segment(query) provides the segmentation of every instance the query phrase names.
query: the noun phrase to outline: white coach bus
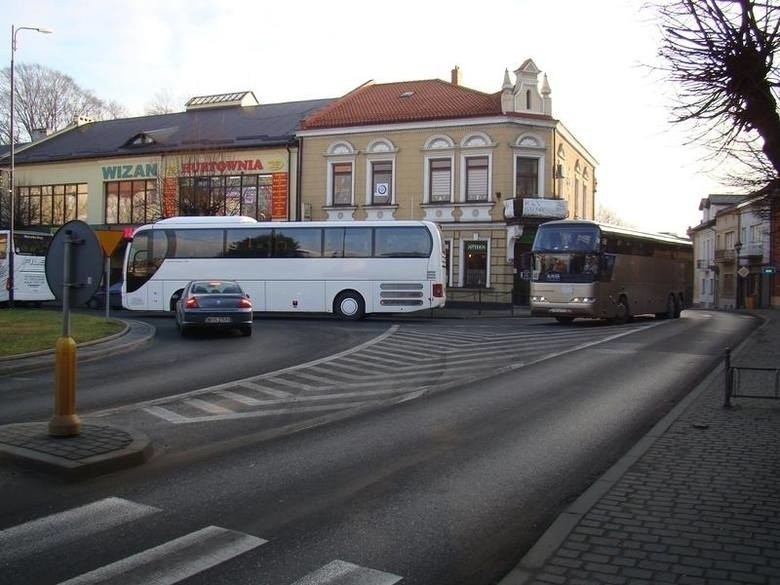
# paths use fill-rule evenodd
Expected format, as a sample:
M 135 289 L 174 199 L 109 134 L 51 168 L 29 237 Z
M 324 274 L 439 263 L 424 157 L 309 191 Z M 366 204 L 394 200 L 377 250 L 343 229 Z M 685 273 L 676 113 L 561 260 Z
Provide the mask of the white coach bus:
M 54 300 L 54 296 L 48 285 L 45 274 L 45 259 L 52 235 L 48 233 L 14 230 L 14 253 L 10 254 L 10 230 L 0 230 L 0 303 L 5 303 L 9 301 L 10 273 L 10 260 L 12 256 L 14 263 L 13 277 L 14 283 L 14 301 L 38 303 L 46 301 Z
M 646 233 L 590 221 L 562 220 L 543 223 L 538 229 L 532 248 L 534 263 L 531 284 L 531 315 L 555 317 L 559 322 L 569 323 L 576 317 L 608 319 L 621 323 L 641 314 L 652 314 L 660 318 L 676 318 L 692 299 L 693 258 L 692 245 L 689 240 L 671 235 Z
M 370 313 L 410 312 L 445 306 L 445 261 L 440 233 L 435 224 L 426 221 L 260 222 L 248 217 L 174 217 L 139 227 L 126 251 L 122 294 L 124 307 L 131 310 L 172 311 L 185 284 L 192 279 L 236 279 L 250 295 L 256 312 L 317 312 L 334 313 L 345 319 L 359 319 Z

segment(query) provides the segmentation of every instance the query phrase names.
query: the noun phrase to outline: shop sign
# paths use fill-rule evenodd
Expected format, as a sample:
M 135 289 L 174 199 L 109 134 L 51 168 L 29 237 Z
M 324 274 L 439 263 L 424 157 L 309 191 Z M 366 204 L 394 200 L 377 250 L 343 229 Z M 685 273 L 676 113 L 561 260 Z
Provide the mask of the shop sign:
M 101 168 L 104 181 L 125 179 L 144 178 L 156 178 L 158 173 L 158 163 L 147 163 L 145 164 L 105 166 Z
M 488 247 L 487 241 L 467 241 L 465 243 L 466 253 L 487 253 Z
M 256 171 L 265 169 L 261 159 L 247 159 L 243 160 L 211 161 L 202 162 L 181 163 L 181 174 L 205 174 L 218 172 L 218 173 L 242 171 Z
M 514 217 L 533 218 L 557 218 L 564 219 L 567 215 L 567 210 L 566 201 L 561 199 L 544 199 L 522 198 L 522 212 Z

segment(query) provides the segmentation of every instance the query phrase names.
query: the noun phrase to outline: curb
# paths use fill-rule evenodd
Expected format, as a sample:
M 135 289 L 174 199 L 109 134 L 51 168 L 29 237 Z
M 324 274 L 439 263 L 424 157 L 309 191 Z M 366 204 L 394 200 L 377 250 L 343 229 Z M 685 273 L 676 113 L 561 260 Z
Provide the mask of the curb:
M 124 319 L 114 319 L 124 324 L 124 330 L 105 338 L 77 344 L 77 361 L 80 362 L 137 348 L 151 341 L 155 334 L 155 327 L 144 322 Z M 54 349 L 40 351 L 0 358 L 0 376 L 54 367 Z
M 38 422 L 5 425 L 0 428 L 0 458 L 5 458 L 23 467 L 54 474 L 71 481 L 94 477 L 145 463 L 152 456 L 153 448 L 150 439 L 142 433 L 114 425 L 83 423 L 80 434 L 75 437 L 49 437 L 48 432 L 48 423 Z M 113 442 L 120 441 L 125 445 L 120 448 L 96 446 L 96 442 L 107 434 L 112 435 Z M 24 446 L 44 442 L 50 447 L 49 452 Z

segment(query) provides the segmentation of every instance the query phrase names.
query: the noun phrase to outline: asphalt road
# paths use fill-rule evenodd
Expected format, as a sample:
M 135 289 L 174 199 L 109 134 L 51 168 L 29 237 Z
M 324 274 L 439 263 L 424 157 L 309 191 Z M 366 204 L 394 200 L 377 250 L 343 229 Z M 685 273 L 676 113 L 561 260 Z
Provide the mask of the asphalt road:
M 245 552 L 187 578 L 187 583 L 250 583 L 257 584 L 334 583 L 317 577 L 322 568 L 358 567 L 364 584 L 393 583 L 428 585 L 489 585 L 505 574 L 542 532 L 555 515 L 636 442 L 666 412 L 709 371 L 726 346 L 734 346 L 754 325 L 753 319 L 741 315 L 695 311 L 676 321 L 627 325 L 620 334 L 605 326 L 600 344 L 586 326 L 565 331 L 589 336 L 592 341 L 545 346 L 545 340 L 563 330 L 532 319 L 512 320 L 513 327 L 526 331 L 543 349 L 511 367 L 492 368 L 494 375 L 464 385 L 430 384 L 407 401 L 375 405 L 371 411 L 274 439 L 252 431 L 265 419 L 211 419 L 193 423 L 156 422 L 153 428 L 163 437 L 187 426 L 187 438 L 169 448 L 162 442 L 162 454 L 140 468 L 77 485 L 58 485 L 42 479 L 0 470 L 0 529 L 113 496 L 153 511 L 127 528 L 106 529 L 102 534 L 89 533 L 47 546 L 46 562 L 32 563 L 23 554 L 4 560 L 5 575 L 35 583 L 59 582 L 208 526 L 224 527 L 250 539 Z M 114 416 L 155 418 L 142 410 L 121 409 Z M 495 336 L 504 332 L 500 325 L 479 320 L 471 327 L 490 329 Z

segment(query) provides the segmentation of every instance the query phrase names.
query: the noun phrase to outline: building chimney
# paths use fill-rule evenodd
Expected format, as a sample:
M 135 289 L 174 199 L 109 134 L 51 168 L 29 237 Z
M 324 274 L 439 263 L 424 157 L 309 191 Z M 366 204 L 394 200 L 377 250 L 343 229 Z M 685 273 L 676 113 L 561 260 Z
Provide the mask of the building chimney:
M 44 138 L 48 136 L 52 133 L 51 129 L 47 128 L 37 128 L 32 130 L 30 134 L 31 136 L 31 142 L 35 142 Z
M 461 85 L 461 74 L 459 66 L 456 65 L 451 71 L 451 83 L 454 85 Z

